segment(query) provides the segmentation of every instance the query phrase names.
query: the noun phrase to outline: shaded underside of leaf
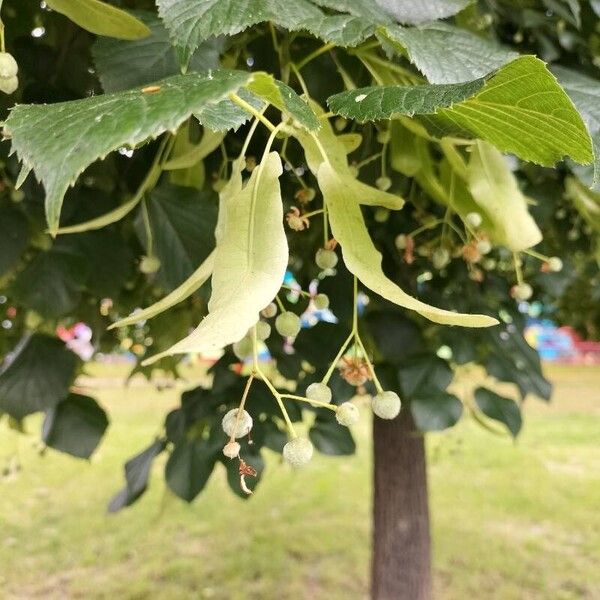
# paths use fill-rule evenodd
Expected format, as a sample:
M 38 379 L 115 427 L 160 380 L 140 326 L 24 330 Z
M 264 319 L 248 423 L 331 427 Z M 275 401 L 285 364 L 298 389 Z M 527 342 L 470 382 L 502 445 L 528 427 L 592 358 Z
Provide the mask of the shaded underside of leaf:
M 399 22 L 409 24 L 417 24 L 446 18 L 455 14 L 462 10 L 472 2 L 471 0 L 376 0 L 376 4 L 390 14 Z

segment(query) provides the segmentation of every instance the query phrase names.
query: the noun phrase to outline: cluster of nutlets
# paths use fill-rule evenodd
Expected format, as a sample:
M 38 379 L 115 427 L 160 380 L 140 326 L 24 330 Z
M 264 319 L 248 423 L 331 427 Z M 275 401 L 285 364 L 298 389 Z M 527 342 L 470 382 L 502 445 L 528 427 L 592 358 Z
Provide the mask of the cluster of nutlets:
M 240 415 L 237 408 L 226 413 L 222 421 L 222 428 L 230 439 L 223 449 L 224 455 L 230 458 L 239 458 L 241 447 L 237 440 L 249 434 L 253 425 L 253 420 L 250 414 L 244 409 Z M 283 449 L 283 456 L 286 462 L 295 467 L 300 467 L 306 464 L 311 460 L 314 450 L 311 441 L 307 437 L 297 436 L 286 443 Z M 374 396 L 371 401 L 372 411 L 380 418 L 390 420 L 398 416 L 401 408 L 401 401 L 398 395 L 392 391 L 382 391 Z M 335 408 L 336 418 L 339 424 L 348 427 L 357 423 L 359 419 L 359 410 L 353 402 L 346 401 Z M 332 390 L 325 384 L 321 382 L 309 385 L 306 391 L 306 399 L 310 402 L 330 404 L 332 400 Z

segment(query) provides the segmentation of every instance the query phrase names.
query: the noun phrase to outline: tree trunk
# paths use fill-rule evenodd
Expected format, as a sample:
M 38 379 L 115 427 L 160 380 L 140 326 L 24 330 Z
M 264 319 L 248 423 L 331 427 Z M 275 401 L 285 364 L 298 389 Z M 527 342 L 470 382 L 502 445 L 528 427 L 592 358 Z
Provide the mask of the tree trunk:
M 374 455 L 373 540 L 371 595 L 373 600 L 431 600 L 431 568 L 428 500 L 425 451 L 423 436 L 416 433 L 410 411 L 403 408 L 399 418 L 389 421 L 374 417 L 373 431 Z

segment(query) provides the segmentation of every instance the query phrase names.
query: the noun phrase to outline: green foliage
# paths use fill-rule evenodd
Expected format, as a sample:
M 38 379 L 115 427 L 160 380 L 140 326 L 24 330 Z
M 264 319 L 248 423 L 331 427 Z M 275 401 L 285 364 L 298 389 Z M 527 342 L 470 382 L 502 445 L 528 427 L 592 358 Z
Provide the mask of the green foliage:
M 69 387 L 74 378 L 77 361 L 76 356 L 65 348 L 61 341 L 46 335 L 34 334 L 22 342 L 15 350 L 14 356 L 7 360 L 0 374 L 0 409 L 18 420 L 32 413 L 53 408 L 68 395 Z
M 93 398 L 76 394 L 70 394 L 66 399 L 62 400 L 59 404 L 47 411 L 42 430 L 42 440 L 47 446 L 79 458 L 89 458 L 102 438 L 109 423 L 106 414 Z
M 98 35 L 128 40 L 134 40 L 148 36 L 150 31 L 144 24 L 126 12 L 99 0 L 47 0 L 47 5 L 54 10 L 65 15 L 74 22 L 83 28 Z
M 475 365 L 520 393 L 549 399 L 552 388 L 542 373 L 539 358 L 523 337 L 524 320 L 509 290 L 516 284 L 530 287 L 535 297 L 590 336 L 600 330 L 598 197 L 591 187 L 598 146 L 597 80 L 593 77 L 600 41 L 589 24 L 590 7 L 560 9 L 561 23 L 534 3 L 526 8 L 510 2 L 468 6 L 466 1 L 264 0 L 257 2 L 158 0 L 158 13 L 143 0 L 129 2 L 130 14 L 93 0 L 68 4 L 64 11 L 75 22 L 66 33 L 64 16 L 32 6 L 12 12 L 3 3 L 7 49 L 16 48 L 21 86 L 14 98 L 3 98 L 4 132 L 12 145 L 4 144 L 0 172 L 0 302 L 7 307 L 0 352 L 16 356 L 5 360 L 0 378 L 0 409 L 18 419 L 37 411 L 46 411 L 45 444 L 80 457 L 90 457 L 108 424 L 101 408 L 72 388 L 77 359 L 52 333 L 82 321 L 91 326 L 93 349 L 108 353 L 130 350 L 138 361 L 132 372 L 152 376 L 154 365 L 177 377 L 183 353 L 207 352 L 220 356 L 211 370 L 212 384 L 183 393 L 180 406 L 167 415 L 160 437 L 126 464 L 124 488 L 110 501 L 111 512 L 128 506 L 144 493 L 153 459 L 167 451 L 166 478 L 171 491 L 189 502 L 201 492 L 217 464 L 224 464 L 230 489 L 245 498 L 264 474 L 263 447 L 281 452 L 290 437 L 307 435 L 318 452 L 343 456 L 355 450 L 352 432 L 335 420 L 339 404 L 387 390 L 400 394 L 420 431 L 445 430 L 464 415 L 497 432 L 496 420 L 514 436 L 521 426 L 517 404 L 480 387 L 474 395 L 451 385 L 456 373 Z M 252 444 L 241 439 L 240 462 L 225 457 L 221 417 L 242 402 L 253 417 Z M 333 392 L 332 403 L 314 404 L 302 394 L 314 382 L 324 382 Z M 317 294 L 326 294 L 337 324 L 314 323 Z M 111 38 L 94 38 L 77 26 L 112 28 Z M 37 42 L 28 37 L 32 23 L 42 23 L 47 34 Z M 294 327 L 278 327 L 272 302 Z M 550 269 L 550 256 L 563 257 L 564 270 Z M 552 171 L 522 161 L 551 166 L 569 156 Z M 106 17 L 89 21 L 96 8 Z M 356 307 L 365 293 L 364 316 Z M 295 426 L 310 414 L 306 429 Z

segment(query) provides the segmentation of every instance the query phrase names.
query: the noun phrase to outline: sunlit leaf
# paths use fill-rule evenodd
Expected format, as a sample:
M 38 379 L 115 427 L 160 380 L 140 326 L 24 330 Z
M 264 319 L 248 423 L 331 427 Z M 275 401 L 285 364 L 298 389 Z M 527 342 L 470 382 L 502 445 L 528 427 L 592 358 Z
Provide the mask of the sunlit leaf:
M 166 351 L 147 360 L 146 365 L 164 356 L 183 353 L 213 351 L 240 340 L 259 318 L 259 313 L 276 295 L 282 283 L 288 260 L 288 247 L 283 225 L 283 210 L 278 178 L 282 174 L 281 158 L 272 151 L 253 171 L 247 183 L 243 186 L 241 174 L 244 164 L 240 159 L 234 165 L 231 179 L 220 195 L 220 213 L 216 234 L 217 240 L 211 284 L 212 290 L 208 315 L 190 335 Z
M 145 24 L 127 12 L 99 0 L 46 0 L 46 4 L 54 10 L 63 14 L 81 27 L 95 34 L 129 40 L 135 40 L 148 36 L 151 32 Z
M 515 252 L 534 246 L 542 240 L 542 234 L 527 209 L 527 200 L 520 190 L 516 179 L 502 154 L 488 143 L 478 140 L 473 147 L 468 167 L 468 181 L 469 189 L 475 202 L 483 209 L 491 222 L 489 233 L 493 241 L 506 247 Z
M 419 115 L 439 136 L 450 133 L 470 135 L 486 140 L 502 151 L 514 153 L 522 159 L 548 166 L 567 156 L 585 165 L 593 160 L 592 142 L 580 115 L 567 95 L 541 60 L 531 56 L 522 56 L 503 67 L 489 77 L 463 84 L 404 86 L 381 86 L 358 89 L 334 95 L 327 100 L 333 112 L 359 121 L 389 119 L 397 115 Z
M 376 0 L 376 4 L 390 14 L 398 21 L 402 23 L 413 24 L 417 24 L 446 18 L 460 12 L 474 0 Z

